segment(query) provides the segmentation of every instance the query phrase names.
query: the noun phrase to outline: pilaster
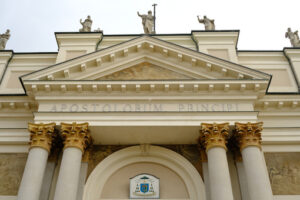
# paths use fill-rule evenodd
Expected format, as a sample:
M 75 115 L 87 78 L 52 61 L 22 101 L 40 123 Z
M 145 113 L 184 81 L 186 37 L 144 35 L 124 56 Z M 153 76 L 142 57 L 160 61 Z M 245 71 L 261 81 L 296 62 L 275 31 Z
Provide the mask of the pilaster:
M 293 71 L 298 85 L 298 89 L 300 92 L 300 48 L 284 48 L 283 50 L 285 55 L 286 55 L 290 62 Z
M 239 31 L 237 30 L 224 30 L 208 31 L 204 31 L 194 30 L 196 31 L 192 31 L 192 35 L 198 46 L 198 50 L 201 52 L 212 55 L 218 57 L 222 59 L 228 60 L 232 62 L 238 63 L 237 55 L 236 51 L 237 41 L 238 43 Z
M 13 55 L 13 51 L 9 50 L 0 50 L 0 81 L 2 77 L 6 67 Z
M 89 53 L 96 51 L 97 46 L 98 44 L 101 40 L 103 36 L 102 32 L 56 32 L 55 35 L 59 49 L 57 58 L 56 63 L 62 62 L 66 60 L 70 59 Z

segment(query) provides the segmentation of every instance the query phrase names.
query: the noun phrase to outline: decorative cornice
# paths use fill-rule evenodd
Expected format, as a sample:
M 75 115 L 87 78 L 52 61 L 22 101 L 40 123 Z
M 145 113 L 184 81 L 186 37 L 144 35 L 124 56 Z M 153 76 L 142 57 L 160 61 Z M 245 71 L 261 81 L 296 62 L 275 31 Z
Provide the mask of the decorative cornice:
M 61 134 L 63 141 L 64 145 L 64 149 L 65 149 L 69 147 L 73 147 L 78 148 L 84 153 L 84 152 L 88 146 L 92 143 L 92 139 L 90 134 L 88 130 L 88 123 L 77 124 L 76 122 L 71 123 L 73 124 L 61 123 Z
M 54 140 L 54 137 L 56 137 L 55 128 L 55 123 L 44 124 L 42 123 L 40 124 L 28 123 L 28 129 L 31 134 L 30 135 L 30 149 L 36 147 L 44 148 L 45 149 L 49 152 L 50 152 L 53 140 Z
M 206 123 L 202 123 L 201 126 L 201 141 L 203 141 L 203 144 L 206 150 L 206 153 L 210 148 L 217 147 L 221 147 L 227 150 L 226 144 L 227 144 L 229 125 L 229 123 L 215 124 L 217 123 L 210 124 Z
M 57 92 L 63 93 L 65 94 L 69 92 L 86 92 L 93 93 L 97 92 L 110 93 L 112 92 L 117 93 L 123 93 L 132 92 L 136 93 L 143 92 L 191 92 L 189 93 L 206 92 L 210 93 L 213 92 L 220 92 L 222 93 L 230 91 L 239 93 L 244 92 L 255 94 L 262 92 L 264 93 L 266 89 L 268 84 L 268 80 L 231 80 L 227 79 L 225 80 L 147 80 L 125 81 L 82 81 L 78 80 L 68 81 L 59 80 L 55 81 L 24 81 L 25 86 L 27 93 L 32 95 L 36 95 L 40 92 L 43 92 L 43 94 Z
M 17 100 L 13 99 L 11 100 L 7 100 L 1 101 L 0 99 L 0 110 L 18 111 L 22 110 L 29 111 L 36 111 L 37 109 L 37 103 L 31 100 L 28 101 L 24 100 Z
M 286 96 L 284 96 L 280 98 L 279 99 L 277 95 L 276 97 L 275 97 L 271 99 L 261 99 L 255 102 L 255 108 L 260 109 L 266 111 L 271 111 L 285 109 L 294 109 L 299 108 L 300 104 L 300 100 L 299 97 L 294 97 L 294 98 Z
M 235 136 L 238 142 L 238 144 L 241 152 L 244 148 L 245 148 L 249 146 L 255 146 L 261 149 L 261 132 L 263 129 L 263 122 L 253 123 L 247 122 L 249 123 L 243 124 L 245 123 L 235 123 Z

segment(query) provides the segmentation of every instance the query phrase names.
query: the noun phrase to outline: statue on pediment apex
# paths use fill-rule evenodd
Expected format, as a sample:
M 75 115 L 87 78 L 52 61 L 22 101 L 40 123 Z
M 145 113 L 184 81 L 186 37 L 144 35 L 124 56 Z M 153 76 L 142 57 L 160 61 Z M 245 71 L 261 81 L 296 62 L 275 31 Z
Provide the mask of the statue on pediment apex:
M 0 34 L 0 50 L 4 50 L 6 46 L 6 44 L 10 37 L 10 31 L 8 28 L 7 30 L 4 34 Z
M 146 34 L 155 34 L 154 28 L 154 24 L 155 18 L 152 14 L 152 12 L 153 11 L 149 10 L 147 15 L 142 15 L 138 12 L 137 11 L 138 16 L 142 18 L 142 23 L 145 35 Z
M 80 20 L 80 24 L 81 22 L 82 28 L 78 30 L 80 31 L 78 32 L 91 32 L 92 22 L 91 18 L 92 17 L 88 16 L 87 17 L 83 22 L 81 18 Z
M 200 19 L 199 16 L 197 16 L 199 23 L 203 23 L 205 26 L 205 30 L 215 30 L 215 27 L 214 20 L 212 20 L 208 18 L 205 16 L 204 15 L 203 19 Z
M 290 39 L 291 45 L 294 47 L 300 47 L 300 42 L 299 38 L 298 31 L 293 32 L 292 33 L 291 28 L 288 28 L 286 33 L 285 36 L 285 37 Z

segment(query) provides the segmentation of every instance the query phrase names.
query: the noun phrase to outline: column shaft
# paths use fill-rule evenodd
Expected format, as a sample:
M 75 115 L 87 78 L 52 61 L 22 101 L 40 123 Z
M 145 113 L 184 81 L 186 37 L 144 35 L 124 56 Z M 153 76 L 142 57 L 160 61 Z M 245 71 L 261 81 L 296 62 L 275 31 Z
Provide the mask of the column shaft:
M 265 169 L 265 164 L 263 160 L 261 149 L 261 134 L 263 122 L 257 123 L 249 123 L 245 124 L 239 123 L 235 123 L 236 133 L 236 138 L 242 155 L 244 167 L 247 180 L 247 184 L 250 200 L 273 200 L 273 196 L 271 187 L 268 175 Z
M 88 170 L 88 163 L 86 162 L 82 162 L 80 172 L 79 183 L 78 185 L 77 200 L 82 200 L 83 196 L 84 188 L 87 176 Z
M 210 189 L 209 176 L 208 163 L 207 156 L 204 145 L 202 142 L 204 141 L 199 140 L 199 144 L 200 155 L 202 166 L 202 173 L 205 186 L 206 200 L 210 200 Z
M 220 147 L 215 147 L 211 148 L 207 151 L 208 161 L 209 178 L 210 186 L 210 190 L 211 200 L 233 200 L 233 196 L 228 165 L 226 151 L 224 148 Z
M 90 135 L 88 131 L 88 123 L 78 124 L 74 123 L 71 124 L 61 123 L 61 130 L 62 130 L 61 134 L 64 141 L 64 149 L 57 183 L 54 198 L 54 200 L 76 200 L 78 191 L 79 182 L 82 156 L 87 147 L 91 144 L 92 140 Z
M 82 151 L 78 148 L 73 147 L 69 147 L 64 150 L 58 178 L 58 180 L 55 193 L 54 200 L 76 200 L 77 196 L 77 192 L 79 180 L 81 164 L 82 155 Z
M 233 195 L 230 177 L 229 170 L 226 153 L 227 149 L 226 145 L 228 137 L 229 123 L 218 124 L 214 123 L 214 124 L 201 123 L 201 136 L 199 141 L 201 146 L 205 148 L 207 153 L 208 166 L 210 190 L 210 200 L 233 200 Z
M 202 166 L 203 176 L 205 187 L 206 196 L 206 200 L 210 200 L 211 199 L 210 196 L 211 196 L 210 193 L 210 185 L 209 176 L 208 163 L 206 162 L 202 162 Z
M 25 168 L 19 190 L 17 199 L 20 200 L 39 200 L 42 184 L 48 157 L 48 151 L 42 148 L 36 147 L 34 148 L 33 148 L 29 151 L 27 160 Z
M 240 188 L 241 192 L 241 196 L 242 200 L 250 200 L 249 195 L 248 187 L 247 184 L 247 180 L 244 167 L 243 163 L 241 161 L 237 161 L 236 164 L 237 171 L 238 173 Z
M 56 136 L 55 131 L 55 123 L 46 124 L 40 123 L 42 124 L 38 124 L 28 123 L 28 129 L 30 132 L 30 147 L 26 164 L 21 182 L 18 193 L 17 200 L 39 200 L 41 190 L 45 171 L 50 150 L 51 150 L 52 142 Z
M 249 146 L 245 148 L 244 148 L 241 153 L 242 153 L 245 171 L 247 180 L 248 190 L 249 195 L 251 200 L 273 200 L 273 197 L 270 183 L 269 179 L 268 174 L 266 174 L 262 157 L 261 152 L 259 148 L 254 146 Z

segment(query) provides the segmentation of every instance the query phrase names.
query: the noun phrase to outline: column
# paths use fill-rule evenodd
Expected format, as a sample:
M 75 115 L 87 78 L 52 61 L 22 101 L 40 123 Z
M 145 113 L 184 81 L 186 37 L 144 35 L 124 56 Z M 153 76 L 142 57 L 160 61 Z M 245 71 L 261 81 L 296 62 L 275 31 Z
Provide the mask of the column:
M 58 164 L 59 155 L 61 150 L 61 142 L 60 138 L 57 138 L 52 146 L 50 155 L 48 156 L 48 160 L 45 171 L 44 176 L 43 182 L 40 195 L 39 200 L 49 200 L 54 198 L 52 197 L 51 199 L 50 197 L 52 185 L 55 185 L 52 183 L 56 183 L 56 179 L 54 179 L 55 175 L 56 167 Z
M 91 152 L 91 148 L 87 148 L 89 149 L 86 149 L 84 154 L 83 155 L 81 166 L 80 173 L 79 183 L 77 193 L 77 200 L 81 200 L 83 199 L 83 195 L 84 189 L 85 184 L 88 173 L 88 164 L 90 157 Z
M 56 136 L 55 131 L 55 123 L 45 124 L 36 124 L 28 123 L 28 129 L 30 133 L 30 147 L 26 164 L 21 183 L 19 188 L 17 200 L 39 200 L 42 184 L 48 157 L 54 137 Z
M 88 123 L 79 124 L 73 123 L 71 124 L 61 123 L 61 133 L 64 143 L 64 149 L 57 183 L 54 198 L 54 200 L 76 200 L 79 181 L 81 165 L 82 156 L 86 148 L 91 144 L 92 140 L 90 135 L 88 131 Z
M 237 142 L 233 139 L 235 138 L 232 138 L 231 147 L 230 151 L 231 150 L 232 151 L 235 163 L 238 176 L 240 192 L 241 192 L 241 199 L 244 200 L 249 200 L 249 195 L 248 190 L 247 183 L 244 166 L 243 165 L 242 156 L 240 151 L 237 145 L 236 146 Z
M 214 124 L 201 123 L 201 137 L 203 142 L 206 149 L 208 161 L 209 180 L 210 188 L 210 196 L 211 200 L 233 200 L 233 196 L 231 183 L 226 153 L 227 149 L 226 145 L 228 136 L 229 125 L 228 123 L 218 124 L 214 123 Z
M 237 140 L 242 156 L 245 171 L 247 182 L 249 196 L 251 200 L 273 200 L 273 196 L 271 187 L 268 175 L 266 172 L 261 150 L 261 134 L 263 122 L 259 123 L 249 123 L 245 124 L 239 123 L 235 123 L 235 130 L 236 128 L 235 136 Z
M 203 144 L 200 144 L 200 152 L 202 167 L 202 174 L 204 181 L 205 186 L 206 200 L 210 200 L 210 189 L 208 169 L 208 162 L 206 152 L 204 147 Z

